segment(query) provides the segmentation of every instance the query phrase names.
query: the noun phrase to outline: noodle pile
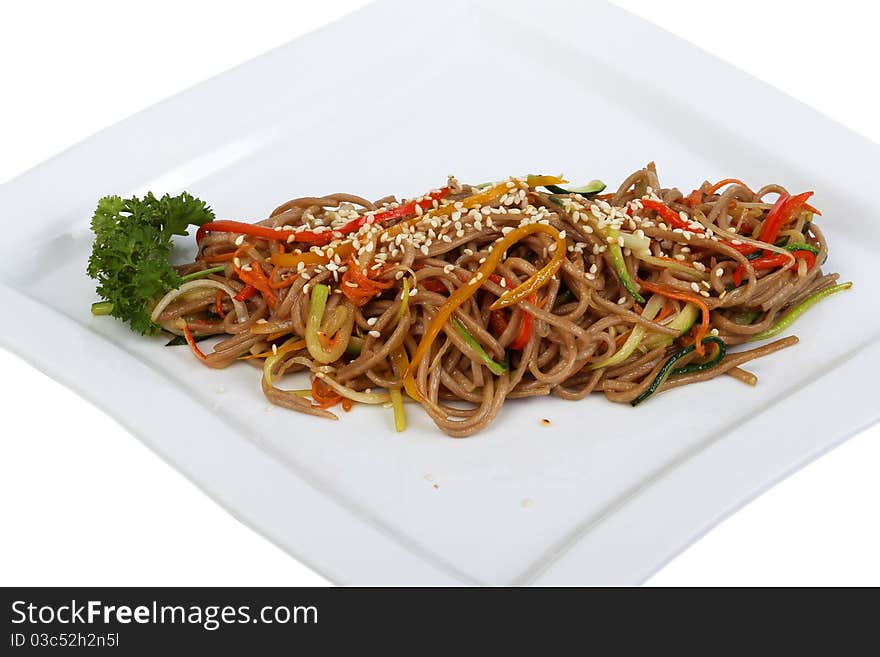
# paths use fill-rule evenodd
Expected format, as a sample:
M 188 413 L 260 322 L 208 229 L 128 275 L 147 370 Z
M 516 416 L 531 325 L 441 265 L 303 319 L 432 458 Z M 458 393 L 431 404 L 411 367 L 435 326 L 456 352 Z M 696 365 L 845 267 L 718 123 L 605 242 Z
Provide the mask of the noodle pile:
M 552 395 L 573 401 L 601 391 L 609 401 L 636 404 L 661 391 L 727 374 L 753 386 L 758 379 L 741 366 L 798 342 L 791 336 L 734 353 L 732 346 L 776 336 L 814 302 L 849 285 L 837 285 L 838 275 L 822 273 L 828 248 L 804 194 L 793 196 L 777 184 L 752 190 L 736 179 L 704 184 L 686 196 L 674 188 L 661 188 L 653 163 L 629 176 L 611 194 L 561 189 L 565 181 L 552 176 L 533 176 L 473 187 L 450 178 L 447 186 L 406 202 L 387 197 L 374 202 L 346 193 L 287 201 L 257 225 L 220 221 L 201 227 L 196 261 L 179 268 L 181 276 L 222 265 L 223 269 L 169 293 L 153 307 L 153 319 L 170 332 L 186 337 L 195 354 L 209 367 L 222 368 L 240 360 L 263 367 L 262 389 L 272 404 L 334 420 L 330 406 L 363 403 L 393 406 L 397 430 L 404 428 L 403 397 L 417 401 L 442 431 L 455 438 L 473 435 L 495 420 L 507 399 Z M 295 372 L 308 372 L 313 385 L 307 390 L 282 390 L 278 380 Z M 223 338 L 203 353 L 196 342 L 207 335 Z

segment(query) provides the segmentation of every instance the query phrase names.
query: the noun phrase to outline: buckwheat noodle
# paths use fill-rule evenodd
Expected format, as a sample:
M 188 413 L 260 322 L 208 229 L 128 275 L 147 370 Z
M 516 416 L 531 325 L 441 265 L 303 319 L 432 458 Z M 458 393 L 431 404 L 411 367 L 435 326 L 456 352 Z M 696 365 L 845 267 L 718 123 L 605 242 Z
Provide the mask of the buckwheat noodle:
M 754 386 L 757 379 L 742 366 L 798 342 L 789 336 L 740 352 L 734 346 L 775 336 L 813 302 L 837 290 L 838 275 L 821 271 L 829 249 L 805 195 L 793 196 L 777 184 L 752 190 L 737 180 L 705 183 L 686 196 L 676 188 L 661 188 L 653 163 L 627 177 L 613 194 L 567 193 L 548 177 L 517 178 L 476 187 L 450 180 L 445 187 L 404 203 L 390 196 L 375 202 L 349 193 L 291 199 L 256 224 L 278 234 L 247 234 L 219 225 L 200 232 L 198 257 L 179 271 L 186 275 L 223 264 L 224 269 L 188 290 L 169 292 L 154 318 L 170 333 L 187 334 L 193 349 L 209 367 L 222 368 L 240 361 L 263 367 L 263 391 L 272 404 L 335 420 L 329 408 L 340 402 L 393 405 L 405 396 L 416 399 L 441 430 L 454 438 L 474 435 L 495 420 L 507 399 L 553 395 L 573 401 L 601 392 L 609 401 L 636 404 L 658 392 L 727 375 Z M 307 372 L 313 385 L 305 390 L 282 390 L 279 379 L 297 372 Z M 194 342 L 205 336 L 222 337 L 204 353 Z

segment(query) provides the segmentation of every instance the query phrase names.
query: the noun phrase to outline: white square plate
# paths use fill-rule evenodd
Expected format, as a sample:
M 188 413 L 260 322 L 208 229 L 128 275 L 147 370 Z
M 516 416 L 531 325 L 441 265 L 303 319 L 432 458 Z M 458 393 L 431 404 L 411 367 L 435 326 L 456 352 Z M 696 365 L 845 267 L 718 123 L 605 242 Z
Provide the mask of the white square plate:
M 639 583 L 714 524 L 766 487 L 879 418 L 880 410 L 870 383 L 880 364 L 875 246 L 880 239 L 873 180 L 880 149 L 779 92 L 607 4 L 548 2 L 383 2 L 243 65 L 118 124 L 11 182 L 0 191 L 0 212 L 7 236 L 0 246 L 0 302 L 7 316 L 2 343 L 106 410 L 237 517 L 336 582 L 363 583 Z M 802 344 L 750 365 L 762 381 L 753 389 L 726 378 L 674 391 L 636 409 L 594 397 L 579 403 L 549 399 L 513 401 L 489 430 L 469 440 L 449 440 L 421 413 L 410 413 L 411 430 L 395 435 L 388 410 L 359 408 L 335 423 L 268 408 L 251 367 L 214 371 L 195 365 L 186 349 L 164 349 L 161 340 L 138 337 L 118 322 L 89 315 L 94 285 L 84 272 L 91 243 L 88 221 L 97 198 L 104 195 L 188 190 L 209 201 L 222 217 L 257 219 L 292 196 L 346 190 L 374 198 L 392 192 L 409 196 L 440 183 L 451 172 L 470 182 L 532 172 L 566 172 L 572 179 L 617 181 L 649 160 L 657 160 L 661 181 L 684 188 L 731 174 L 755 183 L 776 181 L 795 189 L 814 189 L 832 251 L 828 267 L 857 282 L 854 290 L 825 301 L 795 325 Z M 705 80 L 701 94 L 680 93 L 678 81 Z

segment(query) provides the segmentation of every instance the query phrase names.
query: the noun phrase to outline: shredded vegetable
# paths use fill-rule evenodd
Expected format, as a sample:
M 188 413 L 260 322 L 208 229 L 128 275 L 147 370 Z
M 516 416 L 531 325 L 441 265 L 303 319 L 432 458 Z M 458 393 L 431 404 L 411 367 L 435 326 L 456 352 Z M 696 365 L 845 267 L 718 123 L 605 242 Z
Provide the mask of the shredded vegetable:
M 768 339 L 777 335 L 788 328 L 792 324 L 809 309 L 820 301 L 829 296 L 848 289 L 852 287 L 852 282 L 847 282 L 826 288 L 809 296 L 803 301 L 790 310 L 779 320 L 766 330 L 752 336 L 751 341 L 758 341 Z

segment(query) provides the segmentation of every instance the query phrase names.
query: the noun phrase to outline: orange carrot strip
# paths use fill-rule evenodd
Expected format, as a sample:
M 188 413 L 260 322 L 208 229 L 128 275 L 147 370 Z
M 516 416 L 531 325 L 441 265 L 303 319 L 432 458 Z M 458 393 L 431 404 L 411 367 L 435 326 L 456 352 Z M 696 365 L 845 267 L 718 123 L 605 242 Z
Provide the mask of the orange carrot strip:
M 659 294 L 669 298 L 683 300 L 697 305 L 701 311 L 701 322 L 696 339 L 696 350 L 699 355 L 704 355 L 705 349 L 702 343 L 703 338 L 708 334 L 709 328 L 709 310 L 707 305 L 701 297 L 683 292 L 666 285 L 643 281 L 639 281 L 640 285 L 649 291 Z

